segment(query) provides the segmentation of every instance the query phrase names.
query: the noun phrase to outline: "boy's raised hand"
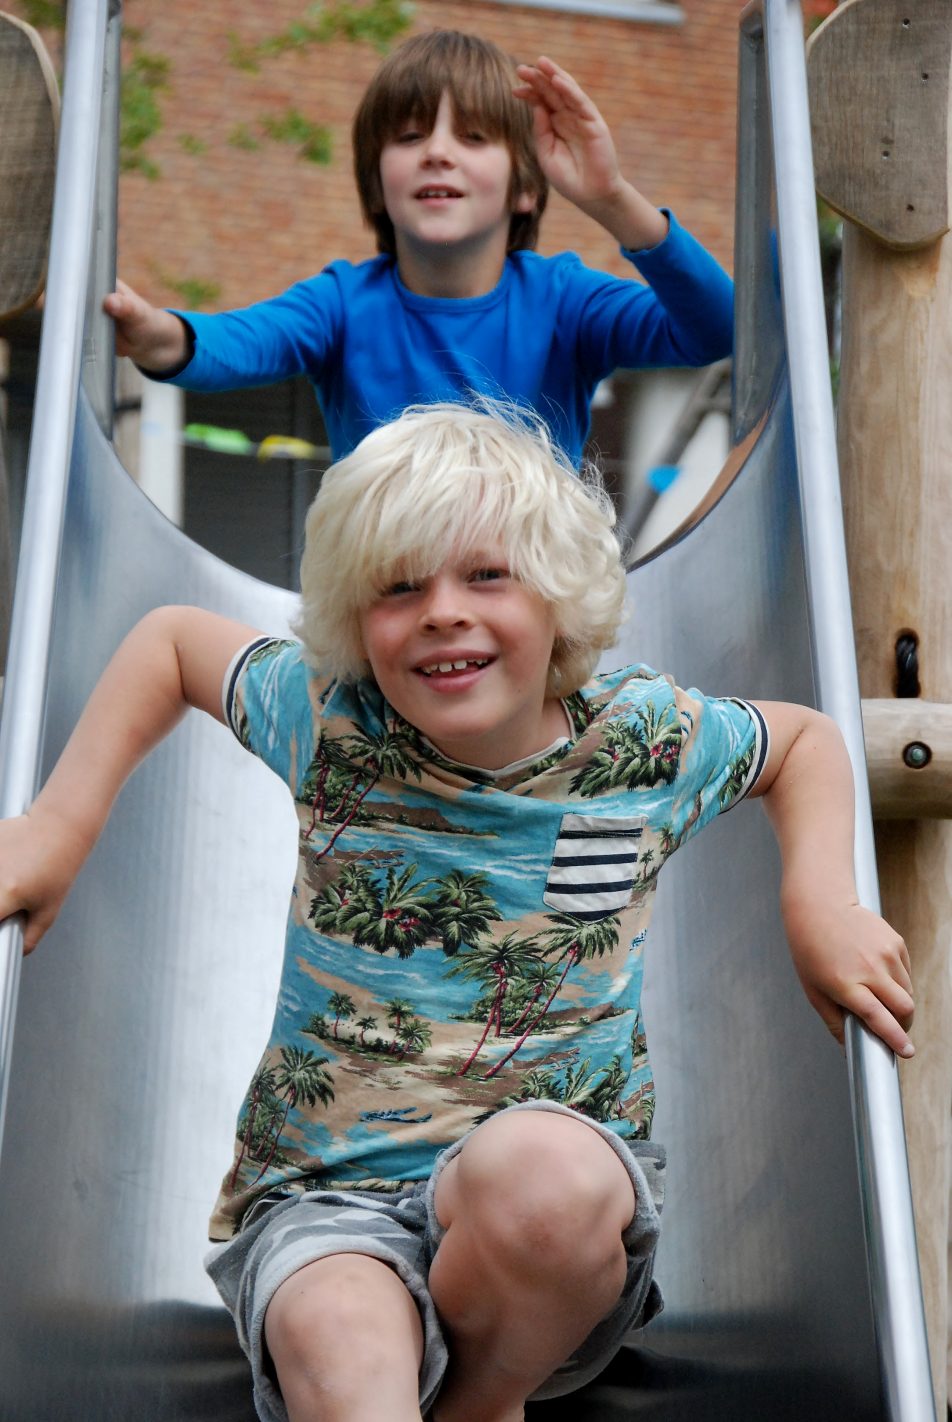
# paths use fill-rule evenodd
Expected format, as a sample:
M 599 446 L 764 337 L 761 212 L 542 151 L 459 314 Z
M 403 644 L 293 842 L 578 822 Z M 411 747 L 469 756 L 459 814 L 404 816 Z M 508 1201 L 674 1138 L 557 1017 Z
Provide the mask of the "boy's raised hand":
M 533 65 L 519 65 L 517 71 L 522 83 L 512 92 L 532 106 L 539 163 L 550 183 L 569 200 L 579 204 L 612 197 L 622 182 L 613 139 L 603 116 L 570 74 L 544 55 Z
M 668 226 L 666 217 L 644 198 L 621 174 L 611 133 L 598 108 L 566 70 L 544 55 L 533 65 L 516 66 L 521 83 L 512 92 L 532 107 L 539 164 L 549 182 L 561 194 L 601 223 L 623 246 L 638 251 L 663 241 Z
M 115 322 L 117 355 L 130 357 L 136 364 L 147 370 L 162 371 L 181 364 L 187 356 L 187 341 L 184 326 L 178 317 L 167 311 L 154 307 L 124 282 L 117 280 L 115 292 L 104 297 L 103 309 Z

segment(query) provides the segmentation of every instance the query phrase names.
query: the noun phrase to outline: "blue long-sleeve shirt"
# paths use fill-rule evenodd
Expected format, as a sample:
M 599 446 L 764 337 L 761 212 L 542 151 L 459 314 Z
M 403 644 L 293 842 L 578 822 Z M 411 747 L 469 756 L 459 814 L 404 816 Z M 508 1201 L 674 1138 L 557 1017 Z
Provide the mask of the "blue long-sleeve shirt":
M 171 380 L 192 390 L 212 391 L 260 385 L 304 374 L 314 384 L 335 459 L 344 456 L 371 430 L 413 403 L 467 399 L 475 392 L 511 400 L 536 410 L 548 423 L 557 442 L 578 463 L 589 430 L 591 397 L 599 381 L 618 368 L 704 365 L 731 353 L 733 326 L 733 290 L 730 278 L 704 247 L 671 217 L 669 234 L 658 246 L 642 252 L 624 252 L 649 284 L 588 269 L 573 252 L 547 258 L 526 250 L 509 254 L 498 286 L 476 298 L 435 298 L 416 295 L 403 286 L 393 258 L 381 256 L 357 265 L 340 260 L 275 297 L 239 310 L 216 314 L 180 313 L 195 332 L 194 356 Z

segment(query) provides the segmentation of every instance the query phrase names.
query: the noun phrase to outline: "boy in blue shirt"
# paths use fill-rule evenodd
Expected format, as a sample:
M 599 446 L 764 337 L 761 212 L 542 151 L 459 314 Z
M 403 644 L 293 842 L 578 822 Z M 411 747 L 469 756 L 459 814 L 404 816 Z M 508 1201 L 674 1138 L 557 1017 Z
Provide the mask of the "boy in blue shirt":
M 649 1138 L 655 1096 L 640 1008 L 643 957 L 659 868 L 679 845 L 743 797 L 763 795 L 781 847 L 783 922 L 807 997 L 840 1041 L 845 1011 L 854 1012 L 895 1051 L 910 1057 L 911 985 L 904 942 L 855 899 L 850 761 L 834 723 L 804 706 L 707 697 L 641 665 L 591 676 L 618 629 L 626 587 L 608 497 L 554 449 L 543 427 L 456 406 L 429 405 L 377 430 L 326 475 L 308 518 L 296 643 L 191 607 L 160 608 L 136 625 L 108 667 L 50 779 L 25 817 L 0 823 L 0 918 L 23 910 L 28 952 L 55 917 L 129 772 L 191 705 L 223 722 L 289 786 L 301 828 L 283 968 L 272 1031 L 238 1117 L 233 1152 L 212 1217 L 208 1269 L 232 1313 L 254 1371 L 256 1408 L 270 1422 L 522 1422 L 526 1399 L 556 1397 L 583 1385 L 661 1304 L 652 1276 L 664 1176 L 664 1149 Z
M 349 452 L 368 431 L 417 401 L 470 399 L 474 391 L 535 409 L 576 464 L 582 457 L 594 389 L 615 368 L 706 364 L 731 353 L 732 285 L 724 270 L 670 215 L 655 208 L 620 172 L 610 132 L 598 110 L 568 73 L 546 57 L 517 68 L 493 45 L 472 35 L 438 30 L 411 39 L 386 60 L 361 101 L 353 127 L 355 171 L 364 216 L 376 231 L 380 257 L 359 264 L 340 260 L 273 299 L 219 315 L 158 311 L 123 284 L 104 304 L 116 323 L 118 352 L 132 357 L 148 375 L 204 391 L 259 385 L 304 374 L 316 388 L 335 459 Z M 649 285 L 590 270 L 571 252 L 544 259 L 533 252 L 549 183 L 609 232 Z

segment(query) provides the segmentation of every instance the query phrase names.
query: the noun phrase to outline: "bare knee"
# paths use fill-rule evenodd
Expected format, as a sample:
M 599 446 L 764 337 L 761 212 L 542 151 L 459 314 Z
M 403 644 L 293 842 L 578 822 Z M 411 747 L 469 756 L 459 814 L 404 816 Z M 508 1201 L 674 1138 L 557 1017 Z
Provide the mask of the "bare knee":
M 565 1278 L 565 1273 L 623 1266 L 624 1254 L 620 1236 L 635 1210 L 634 1190 L 628 1173 L 610 1145 L 585 1123 L 550 1111 L 521 1111 L 493 1118 L 477 1130 L 443 1176 L 456 1166 L 454 1173 L 438 1185 L 436 1207 L 442 1223 L 463 1222 L 488 1255 L 505 1259 L 522 1273 L 551 1270 Z
M 396 1367 L 418 1373 L 423 1350 L 423 1329 L 414 1300 L 395 1272 L 382 1261 L 356 1254 L 340 1254 L 321 1259 L 290 1276 L 276 1291 L 265 1315 L 265 1340 L 284 1392 L 292 1377 L 306 1377 L 311 1384 L 338 1387 L 341 1379 L 351 1379 L 358 1371 L 363 1380 Z

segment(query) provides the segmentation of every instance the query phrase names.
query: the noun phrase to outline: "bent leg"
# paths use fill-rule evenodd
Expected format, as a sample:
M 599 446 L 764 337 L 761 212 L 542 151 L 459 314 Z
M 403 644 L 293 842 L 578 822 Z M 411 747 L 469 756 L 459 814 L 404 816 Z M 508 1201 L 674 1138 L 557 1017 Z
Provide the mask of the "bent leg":
M 291 1422 L 421 1422 L 417 1380 L 423 1353 L 423 1329 L 415 1301 L 396 1273 L 384 1261 L 358 1254 L 337 1254 L 320 1259 L 296 1271 L 276 1291 L 265 1316 L 265 1338 Z
M 436 1422 L 520 1422 L 525 1401 L 579 1346 L 616 1304 L 625 1285 L 627 1262 L 622 1234 L 635 1212 L 634 1188 L 626 1169 L 609 1144 L 592 1128 L 564 1114 L 526 1110 L 495 1116 L 478 1129 L 445 1168 L 436 1185 L 435 1204 L 438 1219 L 446 1229 L 430 1270 L 429 1286 L 450 1343 L 450 1366 L 433 1414 Z

